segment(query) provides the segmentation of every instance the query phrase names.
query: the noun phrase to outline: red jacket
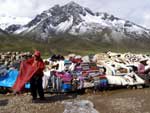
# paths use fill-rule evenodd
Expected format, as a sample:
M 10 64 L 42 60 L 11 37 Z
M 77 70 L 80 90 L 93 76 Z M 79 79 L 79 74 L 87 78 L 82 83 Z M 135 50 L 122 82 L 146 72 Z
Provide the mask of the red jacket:
M 20 69 L 18 77 L 13 87 L 13 90 L 18 91 L 20 91 L 24 86 L 32 77 L 32 76 L 36 76 L 43 75 L 43 71 L 45 67 L 45 65 L 43 61 L 42 60 L 41 58 L 39 61 L 38 60 L 34 66 L 33 67 L 34 59 L 35 58 L 32 58 L 25 61 L 22 61 L 21 66 L 20 64 Z

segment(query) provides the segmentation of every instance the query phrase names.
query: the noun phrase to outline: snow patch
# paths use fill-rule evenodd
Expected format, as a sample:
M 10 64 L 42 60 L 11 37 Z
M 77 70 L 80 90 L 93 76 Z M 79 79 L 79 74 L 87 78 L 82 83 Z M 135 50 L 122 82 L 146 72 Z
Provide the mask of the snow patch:
M 70 28 L 73 24 L 73 17 L 72 15 L 69 19 L 64 22 L 62 22 L 58 25 L 56 26 L 48 25 L 55 30 L 57 35 L 57 33 L 63 33 L 70 29 Z
M 137 32 L 138 34 L 142 34 L 143 33 L 143 29 L 135 25 L 132 25 L 132 27 L 128 27 L 128 31 L 133 32 Z
M 7 16 L 3 16 L 1 17 L 0 18 L 0 28 L 4 30 L 5 29 L 9 26 L 15 24 L 24 25 L 28 23 L 30 20 L 31 22 L 31 18 L 25 17 L 17 17 Z
M 41 20 L 41 21 L 34 25 L 30 27 L 22 26 L 22 28 L 18 29 L 19 30 L 15 31 L 15 34 L 20 34 L 18 33 L 26 32 L 27 33 L 31 31 L 38 26 L 41 22 L 45 20 L 47 18 Z
M 14 34 L 18 34 L 28 29 L 28 27 L 23 27 L 14 32 Z
M 80 17 L 87 23 L 98 23 L 102 25 L 103 26 L 110 26 L 106 23 L 107 22 L 103 20 L 102 21 L 101 16 L 95 16 L 91 15 L 88 13 L 86 13 L 86 16 L 84 16 L 80 14 Z
M 106 26 L 102 26 L 98 24 L 100 23 L 87 23 L 83 21 L 83 23 L 82 21 L 79 25 L 73 26 L 72 25 L 72 29 L 68 32 L 71 34 L 76 35 L 80 35 L 90 33 L 102 32 L 103 29 L 107 27 Z
M 124 28 L 125 21 L 123 20 L 115 20 L 111 22 L 112 26 L 118 28 Z

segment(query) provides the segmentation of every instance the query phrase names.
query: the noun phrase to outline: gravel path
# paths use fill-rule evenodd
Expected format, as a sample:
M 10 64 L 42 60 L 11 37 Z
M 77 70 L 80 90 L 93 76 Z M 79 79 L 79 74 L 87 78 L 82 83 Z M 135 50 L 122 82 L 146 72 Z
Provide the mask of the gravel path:
M 67 95 L 50 95 L 46 94 L 46 100 L 44 101 L 37 100 L 36 103 L 32 103 L 31 101 L 31 97 L 30 95 L 10 96 L 0 95 L 0 113 L 63 113 L 66 109 L 66 102 L 77 102 L 82 103 L 83 99 L 84 100 L 91 104 L 90 105 L 94 107 L 90 109 L 95 109 L 97 112 L 102 113 L 150 113 L 150 106 L 149 108 L 150 102 L 150 88 L 145 88 L 147 89 L 127 90 L 123 89 L 121 90 L 117 90 L 104 92 L 100 92 L 96 94 L 91 94 L 77 95 L 73 94 Z M 75 103 L 73 103 L 73 105 L 75 104 L 76 105 L 81 109 L 79 105 Z M 91 112 L 86 112 L 89 113 Z

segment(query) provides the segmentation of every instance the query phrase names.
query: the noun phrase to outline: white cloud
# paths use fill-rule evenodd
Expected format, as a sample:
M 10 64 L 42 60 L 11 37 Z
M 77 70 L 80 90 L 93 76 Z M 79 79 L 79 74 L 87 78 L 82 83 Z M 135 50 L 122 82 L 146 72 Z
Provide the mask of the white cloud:
M 150 0 L 74 0 L 76 2 L 85 7 L 89 7 L 91 9 L 95 11 L 103 12 L 107 12 L 112 14 L 118 17 L 123 18 L 127 20 L 130 20 L 136 23 L 150 28 L 149 19 L 150 18 L 146 16 L 149 15 L 150 9 Z M 67 3 L 72 0 L 0 0 L 0 15 L 5 15 L 20 16 L 24 16 L 33 17 L 37 14 L 42 12 L 44 10 L 48 9 L 56 4 L 60 4 L 62 5 Z
M 143 17 L 143 21 L 144 20 L 142 24 L 141 22 L 142 25 L 146 27 L 147 25 L 150 29 L 150 13 L 145 13 Z

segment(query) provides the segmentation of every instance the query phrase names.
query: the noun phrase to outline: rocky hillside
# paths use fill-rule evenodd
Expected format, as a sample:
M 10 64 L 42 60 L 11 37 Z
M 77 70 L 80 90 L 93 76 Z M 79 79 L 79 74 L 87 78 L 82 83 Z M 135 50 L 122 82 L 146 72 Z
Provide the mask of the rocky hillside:
M 7 35 L 7 32 L 1 29 L 0 30 L 0 35 Z

